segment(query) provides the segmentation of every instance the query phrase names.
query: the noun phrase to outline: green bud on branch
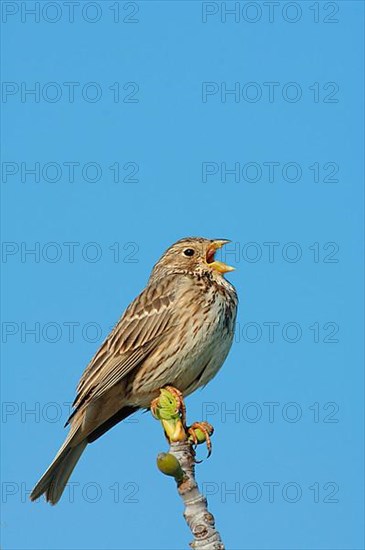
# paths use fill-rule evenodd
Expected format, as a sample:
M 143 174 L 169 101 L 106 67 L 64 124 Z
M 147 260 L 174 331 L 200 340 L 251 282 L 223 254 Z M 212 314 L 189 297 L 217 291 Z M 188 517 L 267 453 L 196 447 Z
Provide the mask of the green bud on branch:
M 175 456 L 170 453 L 159 453 L 157 460 L 157 465 L 160 471 L 166 475 L 174 477 L 177 482 L 182 481 L 184 477 L 184 473 L 179 462 Z

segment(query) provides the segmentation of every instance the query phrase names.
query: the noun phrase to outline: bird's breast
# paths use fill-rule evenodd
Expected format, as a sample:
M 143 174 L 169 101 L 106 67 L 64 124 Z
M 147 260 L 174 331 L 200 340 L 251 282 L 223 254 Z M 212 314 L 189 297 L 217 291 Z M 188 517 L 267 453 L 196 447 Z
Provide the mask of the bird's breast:
M 230 293 L 230 289 L 217 289 L 213 284 L 207 287 L 186 289 L 177 300 L 174 318 L 174 325 L 166 334 L 158 347 L 146 360 L 135 378 L 133 385 L 135 394 L 147 393 L 146 401 L 160 388 L 166 385 L 172 385 L 176 387 L 186 395 L 190 394 L 197 388 L 204 385 L 212 379 L 221 367 L 229 351 L 233 339 L 237 302 L 234 295 Z

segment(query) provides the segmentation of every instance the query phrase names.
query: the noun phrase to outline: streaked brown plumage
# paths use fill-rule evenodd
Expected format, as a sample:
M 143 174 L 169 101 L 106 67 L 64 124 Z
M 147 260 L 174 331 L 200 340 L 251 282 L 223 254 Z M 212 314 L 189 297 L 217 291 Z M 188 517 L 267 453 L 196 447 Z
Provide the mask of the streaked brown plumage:
M 222 275 L 234 269 L 214 259 L 214 252 L 229 241 L 189 237 L 180 240 L 169 248 L 154 267 L 147 285 L 140 295 L 131 303 L 117 324 L 85 370 L 78 385 L 74 406 L 74 411 L 67 422 L 70 426 L 69 434 L 52 463 L 33 490 L 30 498 L 34 500 L 44 493 L 47 501 L 55 504 L 60 498 L 67 482 L 76 464 L 87 444 L 95 440 L 116 424 L 140 408 L 149 408 L 151 402 L 158 394 L 160 388 L 166 385 L 174 386 L 186 396 L 212 379 L 223 363 L 230 349 L 233 337 L 237 305 L 237 296 L 234 288 Z

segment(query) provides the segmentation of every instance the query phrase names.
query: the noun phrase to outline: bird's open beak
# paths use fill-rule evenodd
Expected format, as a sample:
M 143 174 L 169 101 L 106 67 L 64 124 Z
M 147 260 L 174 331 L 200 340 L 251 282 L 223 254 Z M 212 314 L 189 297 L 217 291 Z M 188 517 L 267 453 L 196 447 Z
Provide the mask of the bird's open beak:
M 208 247 L 206 254 L 206 262 L 209 266 L 211 268 L 222 274 L 236 270 L 235 268 L 215 259 L 215 255 L 216 251 L 226 244 L 232 241 L 227 240 L 214 240 Z

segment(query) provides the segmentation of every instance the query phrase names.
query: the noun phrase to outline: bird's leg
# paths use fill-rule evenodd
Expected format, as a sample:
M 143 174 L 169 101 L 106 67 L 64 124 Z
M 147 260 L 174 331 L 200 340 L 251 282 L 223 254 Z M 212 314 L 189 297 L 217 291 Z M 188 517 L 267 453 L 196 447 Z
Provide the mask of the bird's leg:
M 153 415 L 156 419 L 160 420 L 163 426 L 165 434 L 169 442 L 178 441 L 183 441 L 187 439 L 186 432 L 185 414 L 186 416 L 185 406 L 181 392 L 175 388 L 168 386 L 167 387 L 161 388 L 159 397 L 155 399 L 151 402 L 150 408 Z
M 171 393 L 175 398 L 176 402 L 176 410 L 180 415 L 181 421 L 183 425 L 184 428 L 186 428 L 186 408 L 182 392 L 176 388 L 172 386 L 165 386 L 164 390 L 165 389 Z
M 184 401 L 182 392 L 176 388 L 172 386 L 166 386 L 160 390 L 160 396 L 156 398 L 151 401 L 150 409 L 152 414 L 155 418 L 160 419 L 161 401 L 162 394 L 165 398 L 163 408 L 167 406 L 166 399 L 168 396 L 167 392 L 172 395 L 175 400 L 175 408 L 173 412 L 169 407 L 169 412 L 173 414 L 179 415 L 183 424 L 184 428 L 186 427 L 186 407 Z M 169 406 L 174 404 L 170 398 Z
M 159 419 L 158 409 L 159 407 L 159 403 L 160 397 L 156 397 L 156 398 L 152 400 L 150 406 L 150 410 L 154 418 Z
M 191 426 L 187 428 L 187 432 L 189 435 L 189 439 L 193 441 L 194 445 L 198 446 L 196 445 L 206 442 L 208 452 L 207 459 L 211 455 L 212 449 L 211 436 L 214 432 L 214 429 L 212 425 L 205 421 L 199 422 L 194 422 Z
M 207 422 L 194 422 L 189 428 L 186 423 L 186 409 L 182 393 L 177 388 L 170 386 L 166 386 L 160 390 L 160 396 L 152 401 L 150 407 L 152 413 L 155 418 L 161 421 L 167 438 L 170 443 L 174 441 L 189 441 L 196 446 L 205 442 L 208 449 L 208 457 L 210 456 L 212 448 L 211 437 L 214 431 L 213 427 Z

